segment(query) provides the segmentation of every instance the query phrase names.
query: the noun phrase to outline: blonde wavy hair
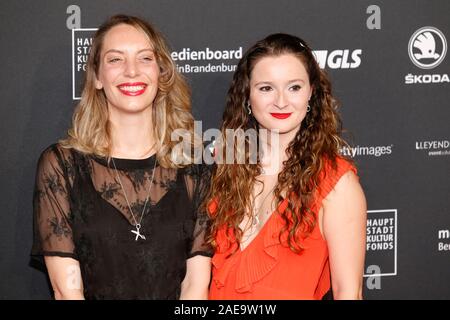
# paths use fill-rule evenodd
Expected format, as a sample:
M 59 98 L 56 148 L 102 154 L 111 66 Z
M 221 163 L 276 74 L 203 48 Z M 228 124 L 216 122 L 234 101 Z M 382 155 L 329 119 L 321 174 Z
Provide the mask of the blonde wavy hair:
M 156 156 L 162 167 L 175 168 L 191 163 L 193 153 L 186 148 L 181 152 L 173 152 L 177 143 L 171 137 L 174 130 L 179 129 L 184 133 L 184 142 L 189 141 L 193 148 L 198 142 L 198 138 L 194 136 L 194 121 L 191 111 L 191 95 L 190 90 L 184 78 L 177 72 L 175 64 L 171 58 L 169 49 L 164 38 L 152 25 L 140 18 L 126 15 L 115 15 L 106 20 L 99 28 L 94 37 L 87 64 L 84 87 L 82 92 L 81 99 L 74 112 L 72 120 L 72 126 L 68 131 L 68 137 L 59 141 L 64 148 L 73 148 L 83 153 L 106 157 L 110 157 L 111 151 L 111 141 L 107 99 L 103 90 L 96 89 L 95 81 L 99 71 L 103 41 L 107 32 L 117 25 L 124 24 L 130 25 L 144 32 L 148 37 L 152 45 L 160 71 L 158 91 L 153 104 L 153 116 L 154 130 L 153 135 L 156 140 Z
M 258 42 L 247 50 L 238 65 L 228 92 L 226 106 L 223 116 L 222 135 L 226 135 L 225 129 L 258 130 L 258 124 L 255 118 L 247 112 L 245 105 L 249 98 L 251 73 L 256 63 L 264 57 L 291 54 L 300 59 L 308 72 L 309 80 L 313 90 L 309 104 L 311 108 L 302 122 L 299 130 L 287 149 L 288 158 L 284 163 L 274 190 L 276 207 L 284 200 L 282 194 L 287 195 L 288 201 L 287 209 L 279 213 L 285 223 L 279 235 L 280 242 L 283 234 L 287 236 L 281 241 L 297 253 L 302 251 L 301 239 L 309 234 L 315 226 L 317 214 L 311 207 L 313 195 L 319 185 L 320 173 L 328 161 L 333 169 L 337 168 L 336 160 L 339 156 L 339 149 L 348 145 L 341 137 L 342 128 L 340 118 L 337 112 L 338 104 L 331 91 L 331 84 L 324 70 L 321 70 L 307 44 L 300 38 L 285 34 L 273 34 Z M 252 192 L 258 176 L 261 175 L 261 163 L 251 164 L 249 160 L 250 153 L 246 152 L 246 164 L 218 164 L 212 174 L 212 181 L 207 200 L 204 204 L 207 208 L 214 208 L 211 214 L 212 221 L 208 238 L 208 242 L 216 247 L 215 237 L 220 228 L 226 227 L 229 241 L 232 236 L 228 233 L 231 229 L 237 240 L 241 241 L 243 233 L 239 226 L 246 215 L 252 211 Z M 227 148 L 236 148 L 236 146 L 224 144 L 225 154 Z M 246 150 L 250 150 L 250 140 L 246 140 Z M 212 205 L 212 201 L 218 205 Z

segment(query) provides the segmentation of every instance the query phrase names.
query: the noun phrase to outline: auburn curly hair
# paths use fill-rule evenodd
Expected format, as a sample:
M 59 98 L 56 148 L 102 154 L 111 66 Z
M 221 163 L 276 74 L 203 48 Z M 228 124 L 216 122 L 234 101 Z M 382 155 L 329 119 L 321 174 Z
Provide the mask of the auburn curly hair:
M 321 70 L 306 42 L 295 36 L 284 34 L 271 34 L 247 50 L 238 65 L 228 92 L 221 130 L 223 138 L 227 129 L 258 130 L 258 124 L 255 118 L 248 114 L 245 106 L 250 94 L 250 78 L 255 64 L 264 57 L 291 54 L 299 58 L 305 67 L 313 90 L 309 104 L 311 108 L 302 122 L 299 130 L 287 148 L 288 160 L 284 161 L 282 170 L 278 175 L 278 181 L 274 190 L 276 207 L 284 200 L 282 194 L 288 195 L 288 208 L 280 213 L 285 223 L 279 235 L 280 242 L 282 234 L 286 233 L 287 246 L 296 253 L 302 252 L 301 238 L 307 236 L 315 227 L 317 214 L 311 206 L 312 197 L 318 186 L 319 174 L 327 161 L 336 170 L 336 159 L 339 155 L 340 148 L 349 145 L 341 138 L 342 126 L 337 109 L 339 104 L 332 94 L 330 81 L 325 71 Z M 227 235 L 231 229 L 237 240 L 241 241 L 243 233 L 239 226 L 245 216 L 252 212 L 252 192 L 257 177 L 262 173 L 260 162 L 254 163 L 247 161 L 243 164 L 217 164 L 212 173 L 212 179 L 208 197 L 204 205 L 210 209 L 211 201 L 216 201 L 215 211 L 210 213 L 212 219 L 207 242 L 217 247 L 215 240 L 218 230 L 223 227 L 227 227 Z M 246 149 L 250 150 L 249 139 L 245 142 Z M 224 143 L 224 152 L 231 146 Z M 247 151 L 247 160 L 251 160 Z

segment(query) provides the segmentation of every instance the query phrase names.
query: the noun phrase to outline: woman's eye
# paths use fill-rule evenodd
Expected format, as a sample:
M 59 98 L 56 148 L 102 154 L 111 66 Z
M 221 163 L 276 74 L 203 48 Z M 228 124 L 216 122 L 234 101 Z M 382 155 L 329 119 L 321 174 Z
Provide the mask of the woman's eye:
M 120 61 L 122 59 L 115 57 L 113 58 L 108 59 L 108 62 L 111 63 L 116 63 Z
M 149 62 L 154 60 L 155 59 L 151 56 L 145 56 L 140 59 L 146 62 Z
M 301 89 L 301 86 L 299 85 L 293 85 L 290 89 L 293 91 L 297 91 Z
M 272 88 L 269 86 L 263 86 L 262 88 L 261 86 L 259 90 L 265 92 L 270 91 Z

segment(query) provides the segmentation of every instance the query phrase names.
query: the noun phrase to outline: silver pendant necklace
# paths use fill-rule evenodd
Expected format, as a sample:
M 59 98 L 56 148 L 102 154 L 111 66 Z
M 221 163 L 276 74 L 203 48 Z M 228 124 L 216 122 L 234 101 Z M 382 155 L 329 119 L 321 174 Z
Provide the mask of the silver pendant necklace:
M 259 225 L 260 221 L 259 217 L 260 213 L 261 210 L 264 205 L 265 202 L 269 196 L 269 195 L 273 195 L 272 194 L 275 189 L 277 185 L 276 183 L 272 189 L 268 192 L 262 200 L 260 205 L 258 209 L 254 208 L 253 223 L 252 223 L 254 226 Z
M 132 228 L 131 233 L 136 234 L 135 241 L 138 241 L 139 239 L 146 240 L 146 236 L 140 233 L 141 225 L 141 224 L 145 211 L 150 196 L 150 192 L 152 187 L 157 162 L 155 157 L 155 161 L 152 173 L 149 189 L 139 221 L 138 223 L 134 214 L 131 206 L 127 197 L 126 193 L 119 175 L 113 158 L 111 156 L 111 159 L 113 163 L 117 178 L 121 187 L 130 212 L 135 223 L 134 227 L 135 227 L 134 231 Z
M 253 204 L 252 209 L 253 213 L 251 217 L 251 223 L 249 227 L 246 226 L 248 226 L 248 222 L 247 222 L 245 227 L 244 228 L 244 235 L 247 231 L 248 233 L 249 234 L 244 237 L 246 238 L 241 240 L 241 243 L 244 243 L 248 241 L 258 230 L 258 225 L 259 227 L 261 221 L 259 217 L 261 214 L 261 210 L 264 205 L 265 202 L 269 196 L 274 194 L 272 193 L 275 189 L 277 184 L 275 184 L 275 186 L 266 194 L 262 200 L 260 205 L 257 209 Z M 270 209 L 264 213 L 264 217 L 267 216 L 268 212 L 270 212 Z M 256 197 L 253 201 L 254 204 L 256 199 Z
M 253 208 L 253 213 L 251 217 L 251 225 L 250 227 L 251 231 L 248 237 L 247 238 L 251 236 L 256 232 L 257 228 L 257 226 L 261 223 L 260 218 L 261 210 L 264 205 L 265 202 L 270 195 L 274 195 L 271 193 L 275 190 L 276 186 L 276 183 L 275 185 L 264 197 L 261 202 L 260 206 L 257 209 L 254 205 Z M 264 215 L 265 217 L 270 210 L 266 210 L 266 211 Z M 252 201 L 255 202 L 256 199 Z

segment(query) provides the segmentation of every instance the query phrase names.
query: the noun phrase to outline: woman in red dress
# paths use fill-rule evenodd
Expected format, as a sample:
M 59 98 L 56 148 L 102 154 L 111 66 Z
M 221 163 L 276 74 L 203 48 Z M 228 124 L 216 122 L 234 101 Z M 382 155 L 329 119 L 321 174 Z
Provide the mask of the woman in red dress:
M 341 137 L 341 125 L 336 102 L 332 95 L 330 82 L 324 71 L 320 69 L 309 46 L 298 37 L 285 34 L 273 34 L 258 42 L 248 50 L 239 63 L 229 91 L 221 129 L 225 143 L 216 147 L 216 158 L 225 153 L 243 156 L 246 161 L 239 163 L 218 163 L 213 174 L 208 206 L 212 222 L 209 242 L 214 245 L 213 274 L 209 295 L 209 299 L 322 299 L 332 296 L 336 299 L 361 299 L 366 237 L 366 201 L 353 162 L 340 156 L 339 149 L 347 145 Z M 258 132 L 257 147 L 262 151 L 253 163 L 251 133 L 244 138 L 246 149 L 238 148 L 235 141 L 224 138 L 229 129 Z M 271 140 L 263 132 L 270 132 Z

